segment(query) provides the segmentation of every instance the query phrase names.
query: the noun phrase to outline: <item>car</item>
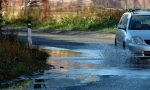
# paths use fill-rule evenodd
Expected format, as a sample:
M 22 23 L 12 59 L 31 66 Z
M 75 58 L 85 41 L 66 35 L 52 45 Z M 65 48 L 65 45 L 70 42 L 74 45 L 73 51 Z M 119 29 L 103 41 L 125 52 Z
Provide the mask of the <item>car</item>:
M 133 54 L 135 57 L 140 58 L 150 58 L 150 9 L 140 8 L 135 8 L 131 9 L 127 9 L 129 10 L 123 14 L 121 18 L 117 27 L 117 29 L 115 37 L 115 46 L 121 47 L 125 49 L 129 49 Z

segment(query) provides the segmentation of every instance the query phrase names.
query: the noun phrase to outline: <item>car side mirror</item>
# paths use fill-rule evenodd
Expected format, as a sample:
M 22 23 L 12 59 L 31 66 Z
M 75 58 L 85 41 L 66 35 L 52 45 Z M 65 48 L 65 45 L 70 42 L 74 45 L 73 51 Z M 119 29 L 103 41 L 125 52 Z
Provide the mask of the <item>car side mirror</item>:
M 126 30 L 126 27 L 122 25 L 118 25 L 118 29 Z

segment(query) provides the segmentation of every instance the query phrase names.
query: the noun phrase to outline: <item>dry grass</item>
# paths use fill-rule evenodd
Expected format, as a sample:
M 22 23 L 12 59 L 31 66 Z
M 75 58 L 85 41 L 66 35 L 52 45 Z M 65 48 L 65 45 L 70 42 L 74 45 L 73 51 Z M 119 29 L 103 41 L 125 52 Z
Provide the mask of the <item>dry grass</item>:
M 23 46 L 19 44 L 20 43 L 6 41 L 2 40 L 1 42 L 0 40 L 0 47 L 3 52 L 7 53 L 7 56 L 10 57 L 14 58 L 18 58 L 22 60 L 29 60 L 31 57 L 29 49 L 27 46 Z
M 5 39 L 1 37 L 0 40 L 0 80 L 4 80 L 11 79 L 24 74 L 31 74 L 35 71 L 38 71 L 43 70 L 49 66 L 46 63 L 46 57 L 50 56 L 45 52 L 40 51 L 37 49 L 31 50 L 33 49 L 28 48 L 28 46 L 26 45 L 22 45 L 17 41 L 10 41 L 13 40 L 17 40 L 15 39 L 10 39 L 12 40 L 6 39 Z
M 65 30 L 69 31 L 73 30 L 77 30 L 82 31 L 80 30 L 87 31 L 98 31 L 103 33 L 107 33 L 112 32 L 110 33 L 115 33 L 114 30 L 112 30 L 111 29 L 115 27 L 118 23 L 120 19 L 120 18 L 125 11 L 126 10 L 119 9 L 115 9 L 97 8 L 93 8 L 89 10 L 77 11 L 79 12 L 74 11 L 70 12 L 66 11 L 52 12 L 46 20 L 40 18 L 42 17 L 38 16 L 38 13 L 32 13 L 34 14 L 29 18 L 32 18 L 32 24 L 33 28 L 37 28 L 49 30 Z M 26 24 L 26 16 L 22 16 L 21 18 L 15 20 L 9 21 L 8 19 L 8 24 L 16 26 L 21 26 L 21 25 L 25 26 Z M 110 29 L 112 31 L 108 31 L 108 29 Z M 107 30 L 106 32 L 104 31 Z M 35 14 L 35 17 L 34 15 Z

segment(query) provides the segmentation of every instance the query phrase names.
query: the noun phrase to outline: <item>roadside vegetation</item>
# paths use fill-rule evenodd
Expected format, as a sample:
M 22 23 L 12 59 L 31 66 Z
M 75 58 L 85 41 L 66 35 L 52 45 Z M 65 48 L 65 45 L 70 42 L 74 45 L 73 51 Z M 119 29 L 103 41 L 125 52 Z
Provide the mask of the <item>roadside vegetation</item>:
M 88 11 L 81 11 L 76 14 L 78 15 L 73 15 L 72 16 L 73 12 L 66 14 L 68 15 L 63 15 L 59 18 L 54 18 L 53 16 L 49 16 L 46 20 L 42 20 L 34 16 L 34 15 L 30 17 L 32 19 L 32 23 L 34 28 L 50 30 L 56 30 L 73 31 L 97 31 L 101 33 L 115 33 L 115 28 L 117 24 L 118 23 L 121 16 L 124 12 L 124 10 L 120 9 L 112 9 L 98 8 L 94 8 Z M 26 24 L 26 22 L 25 22 L 27 18 L 25 16 L 23 17 L 19 17 L 21 18 L 11 20 L 5 19 L 5 23 L 9 25 L 16 26 L 25 26 Z M 62 12 L 65 13 L 65 11 Z
M 46 63 L 46 59 L 49 55 L 45 52 L 41 51 L 39 51 L 37 47 L 37 49 L 31 49 L 27 46 L 29 45 L 23 45 L 19 43 L 18 39 L 16 34 L 12 33 L 9 35 L 5 36 L 5 39 L 3 34 L 0 35 L 0 81 L 12 79 L 17 77 L 21 75 L 30 75 L 34 72 L 37 72 L 43 70 L 50 67 Z
M 31 75 L 35 72 L 41 71 L 47 69 L 48 67 L 49 69 L 51 65 L 47 65 L 46 63 L 46 59 L 49 55 L 48 53 L 39 50 L 38 47 L 33 49 L 29 48 L 29 46 L 25 44 L 21 44 L 18 37 L 17 32 L 10 30 L 12 32 L 7 33 L 3 33 L 2 29 L 1 31 L 3 25 L 14 24 L 16 22 L 17 22 L 16 26 L 22 26 L 19 24 L 24 24 L 26 19 L 25 20 L 23 16 L 23 18 L 14 20 L 10 20 L 10 21 L 4 17 L 3 17 L 2 13 L 3 9 L 3 2 L 7 2 L 7 0 L 0 0 L 0 82 L 3 81 L 13 79 L 21 75 Z

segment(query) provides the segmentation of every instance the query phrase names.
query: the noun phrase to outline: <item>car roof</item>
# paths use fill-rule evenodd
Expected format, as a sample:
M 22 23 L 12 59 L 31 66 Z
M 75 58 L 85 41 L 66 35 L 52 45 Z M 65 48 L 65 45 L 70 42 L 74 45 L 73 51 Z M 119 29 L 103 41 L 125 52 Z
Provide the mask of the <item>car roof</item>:
M 123 14 L 135 15 L 150 15 L 150 12 L 145 12 L 141 11 L 143 12 L 139 11 L 141 12 L 137 11 L 139 12 L 127 12 Z
M 129 8 L 128 10 L 127 8 L 127 12 L 124 14 L 135 15 L 150 15 L 150 8 Z

